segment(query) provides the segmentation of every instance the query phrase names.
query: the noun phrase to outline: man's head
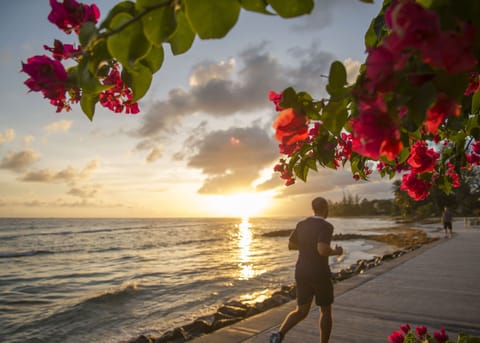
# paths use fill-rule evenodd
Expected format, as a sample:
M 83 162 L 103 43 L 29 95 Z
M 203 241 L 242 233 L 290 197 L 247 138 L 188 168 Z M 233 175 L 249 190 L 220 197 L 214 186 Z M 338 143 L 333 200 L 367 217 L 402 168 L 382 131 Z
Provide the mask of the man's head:
M 327 201 L 323 198 L 322 197 L 318 197 L 312 200 L 312 207 L 313 211 L 316 216 L 320 216 L 324 218 L 327 218 L 328 214 L 328 205 Z

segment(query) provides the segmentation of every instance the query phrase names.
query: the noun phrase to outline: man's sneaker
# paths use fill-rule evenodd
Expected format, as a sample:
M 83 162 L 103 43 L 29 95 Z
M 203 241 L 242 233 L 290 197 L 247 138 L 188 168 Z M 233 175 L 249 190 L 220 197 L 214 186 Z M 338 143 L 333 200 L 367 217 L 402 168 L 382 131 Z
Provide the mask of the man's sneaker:
M 282 334 L 278 332 L 275 332 L 271 334 L 270 338 L 269 343 L 281 343 L 283 339 L 283 338 Z

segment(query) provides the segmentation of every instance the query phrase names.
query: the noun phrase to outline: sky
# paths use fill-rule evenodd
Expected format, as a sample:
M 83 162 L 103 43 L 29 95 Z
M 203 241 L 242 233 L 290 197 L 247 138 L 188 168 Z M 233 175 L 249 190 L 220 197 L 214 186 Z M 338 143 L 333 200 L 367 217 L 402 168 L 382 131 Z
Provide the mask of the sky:
M 336 202 L 349 194 L 369 199 L 392 198 L 391 181 L 374 176 L 369 182 L 356 182 L 349 171 L 324 169 L 310 173 L 307 183 L 300 181 L 287 188 L 272 168 L 281 157 L 271 124 L 277 114 L 268 99 L 269 89 L 279 92 L 288 86 L 307 91 L 317 99 L 325 97 L 325 76 L 332 61 L 339 60 L 346 64 L 350 82 L 354 80 L 359 67 L 366 57 L 363 38 L 372 18 L 378 13 L 381 3 L 367 4 L 357 0 L 318 0 L 311 15 L 288 19 L 242 11 L 236 26 L 221 40 L 195 40 L 191 49 L 183 55 L 173 57 L 168 46 L 164 46 L 166 54 L 162 68 L 155 75 L 149 91 L 139 103 L 141 111 L 136 115 L 115 114 L 97 106 L 93 122 L 89 121 L 77 104 L 70 112 L 55 113 L 55 109 L 38 93 L 29 93 L 24 81 L 29 77 L 19 70 L 29 56 L 45 54 L 42 45 L 52 46 L 54 38 L 66 43 L 77 43 L 75 35 L 66 35 L 47 20 L 50 9 L 49 0 L 23 0 L 4 2 L 0 16 L 0 104 L 0 217 L 180 217 L 291 216 L 310 215 L 310 200 L 319 195 Z M 114 1 L 96 1 L 104 19 Z

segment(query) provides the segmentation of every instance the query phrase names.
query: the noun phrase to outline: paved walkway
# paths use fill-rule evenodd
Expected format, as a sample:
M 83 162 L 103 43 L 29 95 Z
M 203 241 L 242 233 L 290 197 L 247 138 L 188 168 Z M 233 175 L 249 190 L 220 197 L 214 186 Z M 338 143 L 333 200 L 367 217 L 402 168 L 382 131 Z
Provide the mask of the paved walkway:
M 427 325 L 431 334 L 443 326 L 450 338 L 456 341 L 457 333 L 462 332 L 480 336 L 480 227 L 455 228 L 454 238 L 440 240 L 369 270 L 365 274 L 354 276 L 335 285 L 334 326 L 330 343 L 381 343 L 388 342 L 388 336 L 401 325 L 407 323 L 413 328 L 417 325 Z M 278 328 L 287 313 L 295 307 L 295 301 L 286 304 L 242 321 L 231 326 L 193 340 L 194 343 L 234 343 L 238 342 L 257 343 L 267 343 L 270 333 Z M 319 313 L 318 308 L 312 308 L 310 315 L 287 334 L 284 343 L 302 343 L 319 342 L 318 321 Z

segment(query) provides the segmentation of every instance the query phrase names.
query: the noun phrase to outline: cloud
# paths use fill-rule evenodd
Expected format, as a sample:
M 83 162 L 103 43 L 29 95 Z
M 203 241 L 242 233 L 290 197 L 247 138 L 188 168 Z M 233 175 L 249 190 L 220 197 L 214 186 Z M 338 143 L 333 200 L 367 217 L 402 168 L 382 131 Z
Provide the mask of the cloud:
M 9 142 L 13 140 L 15 138 L 16 134 L 14 130 L 10 128 L 9 129 L 5 129 L 3 133 L 1 131 L 0 134 L 0 143 Z
M 81 199 L 91 198 L 95 197 L 101 187 L 98 186 L 100 185 L 92 185 L 88 186 L 84 186 L 83 188 L 78 187 L 74 187 L 70 189 L 67 193 L 67 194 L 78 197 L 83 198 Z
M 345 66 L 347 73 L 347 81 L 349 84 L 353 84 L 356 80 L 359 74 L 360 66 L 361 66 L 361 62 L 354 60 L 350 58 L 348 58 L 343 61 L 343 63 Z
M 207 176 L 199 192 L 205 194 L 225 194 L 253 189 L 252 183 L 260 177 L 262 170 L 270 166 L 278 156 L 277 145 L 262 127 L 254 126 L 246 128 L 235 128 L 210 132 L 203 138 L 193 137 L 186 140 L 196 152 L 187 157 L 189 167 L 200 169 Z
M 28 136 L 24 136 L 22 141 L 23 141 L 24 146 L 28 146 L 33 140 L 34 142 L 35 137 L 32 135 L 26 135 Z
M 23 150 L 25 151 L 14 152 L 10 152 L 4 157 L 0 163 L 0 168 L 1 168 L 17 172 L 22 172 L 29 168 L 32 164 L 40 158 L 40 155 L 32 150 Z
M 63 132 L 68 132 L 72 126 L 73 122 L 74 121 L 68 120 L 61 120 L 52 123 L 44 127 L 45 130 L 49 133 L 55 133 L 60 132 L 65 133 Z
M 151 151 L 146 158 L 146 161 L 150 163 L 152 163 L 162 157 L 163 150 L 159 147 L 154 147 Z
M 63 182 L 70 183 L 82 179 L 88 178 L 91 174 L 98 166 L 99 162 L 95 160 L 92 160 L 81 170 L 69 166 L 61 170 L 57 171 L 49 169 L 43 169 L 31 171 L 24 175 L 19 180 L 27 182 L 35 182 L 48 183 Z
M 171 90 L 166 99 L 152 104 L 143 118 L 142 124 L 134 133 L 137 137 L 146 138 L 157 138 L 168 133 L 172 133 L 181 121 L 187 117 L 200 113 L 220 118 L 244 112 L 248 113 L 256 110 L 273 108 L 268 99 L 268 90 L 273 89 L 279 91 L 289 86 L 305 90 L 308 86 L 310 90 L 320 89 L 322 84 L 319 76 L 328 72 L 329 62 L 334 59 L 330 54 L 320 51 L 317 46 L 301 51 L 306 57 L 299 59 L 300 67 L 294 67 L 283 65 L 267 51 L 268 43 L 263 43 L 244 50 L 239 55 L 239 63 L 225 62 L 216 63 L 210 62 L 200 63 L 194 67 L 190 76 L 190 81 L 192 85 L 189 89 L 177 88 Z M 237 65 L 242 65 L 237 71 Z
M 189 81 L 190 86 L 198 86 L 207 84 L 212 80 L 216 79 L 221 80 L 228 79 L 232 73 L 234 69 L 236 63 L 235 59 L 231 58 L 228 62 L 221 61 L 220 63 L 208 63 L 198 64 L 194 66 L 192 72 L 190 76 Z

